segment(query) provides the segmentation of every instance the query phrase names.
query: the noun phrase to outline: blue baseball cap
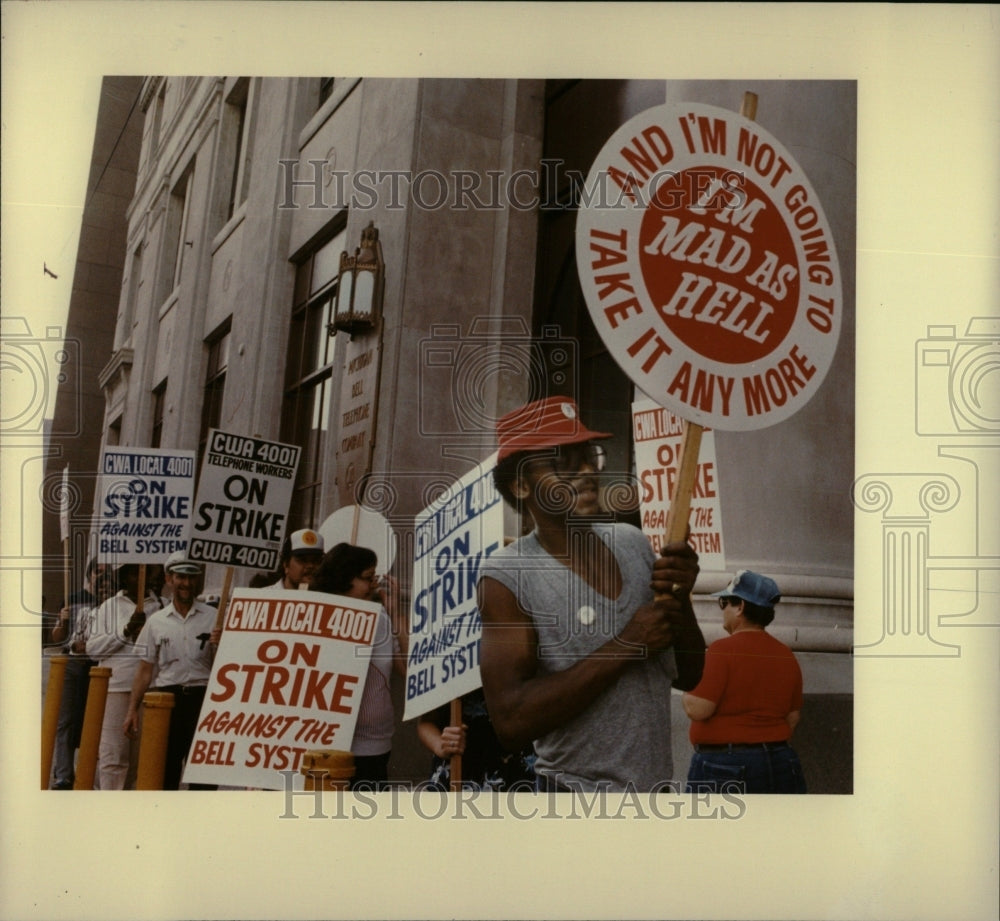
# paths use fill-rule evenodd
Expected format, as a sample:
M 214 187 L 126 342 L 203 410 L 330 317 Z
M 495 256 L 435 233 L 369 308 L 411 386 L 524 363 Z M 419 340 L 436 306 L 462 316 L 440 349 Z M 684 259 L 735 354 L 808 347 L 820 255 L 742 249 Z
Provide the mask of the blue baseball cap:
M 781 599 L 780 591 L 775 581 L 768 577 L 749 570 L 739 570 L 723 591 L 713 593 L 713 597 L 736 597 L 755 605 L 766 608 L 773 608 Z

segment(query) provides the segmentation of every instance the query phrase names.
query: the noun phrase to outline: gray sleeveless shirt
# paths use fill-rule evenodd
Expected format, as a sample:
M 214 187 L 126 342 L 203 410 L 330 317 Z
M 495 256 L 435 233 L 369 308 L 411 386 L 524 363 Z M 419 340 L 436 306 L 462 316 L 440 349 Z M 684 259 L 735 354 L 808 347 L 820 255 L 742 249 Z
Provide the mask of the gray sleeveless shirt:
M 654 599 L 649 585 L 655 556 L 644 534 L 630 525 L 597 523 L 591 532 L 583 529 L 571 539 L 601 539 L 612 550 L 622 574 L 622 590 L 617 599 L 606 598 L 543 549 L 534 534 L 522 538 L 483 560 L 479 578 L 492 578 L 509 589 L 533 622 L 538 638 L 539 667 L 542 672 L 560 672 L 584 658 L 621 631 L 638 607 Z M 672 649 L 633 663 L 581 715 L 534 741 L 538 758 L 535 769 L 552 774 L 559 783 L 571 782 L 574 789 L 622 791 L 627 788 L 643 792 L 672 779 L 670 708 L 671 681 L 677 676 Z

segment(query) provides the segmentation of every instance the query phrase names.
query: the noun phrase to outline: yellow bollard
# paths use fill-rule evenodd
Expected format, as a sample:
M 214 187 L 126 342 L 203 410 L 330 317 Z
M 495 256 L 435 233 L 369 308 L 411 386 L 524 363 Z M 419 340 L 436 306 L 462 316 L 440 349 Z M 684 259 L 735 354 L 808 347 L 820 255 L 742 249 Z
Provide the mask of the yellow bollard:
M 90 678 L 73 790 L 92 790 L 94 786 L 103 721 L 111 669 L 107 667 L 94 666 L 90 670 Z
M 163 785 L 171 712 L 174 706 L 174 695 L 169 692 L 146 692 L 143 699 L 142 726 L 136 782 L 136 790 L 161 790 Z
M 316 789 L 316 779 L 321 781 L 320 789 L 324 791 L 346 790 L 355 772 L 353 753 L 336 750 L 310 750 L 303 752 L 300 773 L 305 777 L 304 790 L 311 791 Z
M 59 713 L 68 656 L 58 655 L 50 658 L 50 668 L 43 714 L 41 740 L 41 790 L 47 790 L 49 786 L 53 760 Z

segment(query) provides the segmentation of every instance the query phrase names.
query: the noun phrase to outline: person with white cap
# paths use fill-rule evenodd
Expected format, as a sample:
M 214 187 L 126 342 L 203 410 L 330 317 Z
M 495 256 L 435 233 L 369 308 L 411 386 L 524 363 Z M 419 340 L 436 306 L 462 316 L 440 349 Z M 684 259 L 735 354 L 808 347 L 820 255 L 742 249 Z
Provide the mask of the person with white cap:
M 283 572 L 282 577 L 270 587 L 297 590 L 304 584 L 310 586 L 324 556 L 324 539 L 317 531 L 308 528 L 295 531 L 284 540 L 280 552 L 280 559 Z
M 788 741 L 799 721 L 803 698 L 801 669 L 791 649 L 766 632 L 782 594 L 772 578 L 747 570 L 739 570 L 724 590 L 714 593 L 723 612 L 723 628 L 729 635 L 708 646 L 703 677 L 696 687 L 683 695 L 683 708 L 692 721 L 689 736 L 695 750 L 689 770 L 686 792 L 781 793 L 806 793 L 806 784 L 800 761 Z
M 478 600 L 482 619 L 481 672 L 488 709 L 501 744 L 513 752 L 534 741 L 540 790 L 648 791 L 673 784 L 670 719 L 671 686 L 693 688 L 700 678 L 705 646 L 689 597 L 699 570 L 695 551 L 685 541 L 668 544 L 657 558 L 643 533 L 631 525 L 601 521 L 584 511 L 604 460 L 595 442 L 612 436 L 586 428 L 572 399 L 558 396 L 532 402 L 502 417 L 497 424 L 499 447 L 493 482 L 504 499 L 518 511 L 530 512 L 535 531 L 490 555 L 481 565 Z
M 164 564 L 166 579 L 172 590 L 172 603 L 148 617 L 136 641 L 136 647 L 140 660 L 132 686 L 128 709 L 123 729 L 128 736 L 139 730 L 139 707 L 144 695 L 156 678 L 153 690 L 174 693 L 174 705 L 170 721 L 163 789 L 179 789 L 183 764 L 191 744 L 203 701 L 220 632 L 216 627 L 217 610 L 197 599 L 204 571 L 201 562 L 189 560 L 186 551 L 180 550 L 171 555 Z M 217 789 L 214 785 L 192 785 L 189 789 Z

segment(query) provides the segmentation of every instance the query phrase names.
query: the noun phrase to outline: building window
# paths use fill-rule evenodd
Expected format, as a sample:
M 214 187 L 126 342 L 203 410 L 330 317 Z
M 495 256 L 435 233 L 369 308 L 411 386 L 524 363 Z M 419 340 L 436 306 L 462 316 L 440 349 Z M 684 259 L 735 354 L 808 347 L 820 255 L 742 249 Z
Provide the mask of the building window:
M 203 397 L 199 441 L 199 467 L 207 443 L 209 430 L 220 427 L 230 344 L 230 321 L 227 320 L 223 327 L 206 342 L 208 350 L 208 360 Z
M 171 190 L 167 207 L 163 267 L 160 279 L 161 288 L 159 300 L 161 304 L 178 286 L 182 276 L 185 254 L 191 241 L 187 239 L 190 205 L 191 169 L 189 168 Z
M 167 80 L 163 79 L 154 101 L 152 119 L 153 117 L 150 145 L 150 155 L 155 156 L 159 146 L 161 136 L 162 124 L 165 103 Z
M 142 255 L 144 246 L 141 241 L 134 250 L 129 261 L 129 270 L 126 294 L 116 339 L 116 348 L 120 347 L 129 341 L 136 313 L 136 306 L 142 279 Z
M 121 444 L 122 417 L 120 414 L 115 420 L 110 423 L 107 434 L 106 443 L 107 447 L 113 447 Z
M 289 517 L 289 528 L 318 526 L 322 489 L 323 462 L 326 455 L 333 373 L 334 339 L 328 335 L 327 326 L 333 319 L 340 255 L 345 250 L 346 233 L 342 230 L 324 244 L 310 252 L 296 270 L 295 303 L 292 314 L 283 411 L 282 441 L 299 445 L 302 451 Z
M 152 426 L 150 444 L 151 448 L 159 448 L 161 443 L 164 413 L 165 398 L 167 383 L 166 379 L 152 391 Z
M 226 218 L 231 218 L 245 200 L 247 196 L 250 163 L 252 155 L 250 144 L 252 133 L 252 110 L 254 103 L 254 84 L 248 77 L 242 77 L 236 83 L 226 101 L 226 115 L 235 145 L 231 167 L 232 175 Z

